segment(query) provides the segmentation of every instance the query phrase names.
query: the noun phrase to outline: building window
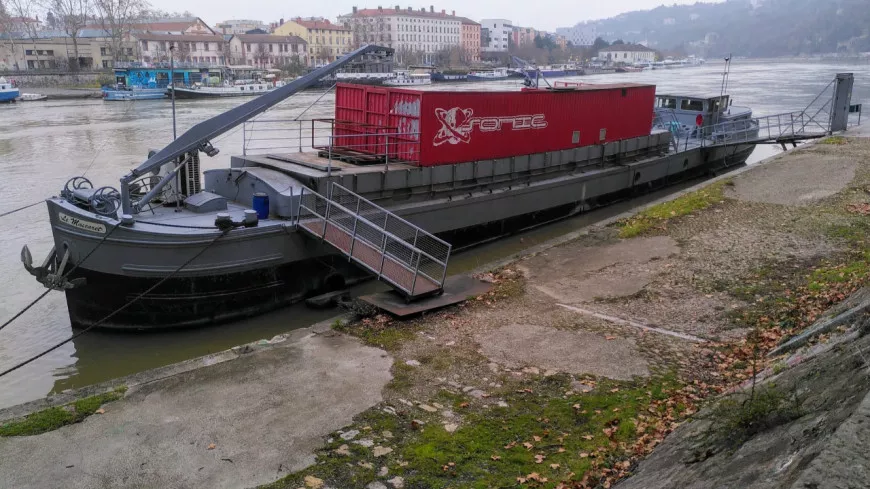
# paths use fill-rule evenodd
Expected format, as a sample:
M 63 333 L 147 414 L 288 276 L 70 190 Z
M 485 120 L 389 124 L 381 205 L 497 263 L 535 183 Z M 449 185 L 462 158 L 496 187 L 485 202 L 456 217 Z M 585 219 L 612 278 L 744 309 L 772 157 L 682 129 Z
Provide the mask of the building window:
M 25 54 L 29 56 L 33 55 L 33 51 L 31 50 L 25 50 Z M 33 67 L 31 66 L 29 65 L 29 67 Z
M 203 50 L 205 51 L 209 51 L 209 44 L 208 42 L 204 42 L 203 45 Z

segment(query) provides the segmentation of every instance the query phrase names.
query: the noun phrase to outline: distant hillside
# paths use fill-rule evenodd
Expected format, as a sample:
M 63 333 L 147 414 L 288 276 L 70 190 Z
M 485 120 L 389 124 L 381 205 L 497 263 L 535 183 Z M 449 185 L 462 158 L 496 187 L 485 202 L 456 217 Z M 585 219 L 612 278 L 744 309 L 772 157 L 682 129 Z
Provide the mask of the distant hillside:
M 688 52 L 711 56 L 719 56 L 730 53 L 740 56 L 758 57 L 842 52 L 855 53 L 870 51 L 870 0 L 731 0 L 721 3 L 700 3 L 678 6 L 662 6 L 652 10 L 626 13 L 610 19 L 594 22 L 598 35 L 607 40 L 646 41 L 653 47 L 663 50 L 683 49 Z

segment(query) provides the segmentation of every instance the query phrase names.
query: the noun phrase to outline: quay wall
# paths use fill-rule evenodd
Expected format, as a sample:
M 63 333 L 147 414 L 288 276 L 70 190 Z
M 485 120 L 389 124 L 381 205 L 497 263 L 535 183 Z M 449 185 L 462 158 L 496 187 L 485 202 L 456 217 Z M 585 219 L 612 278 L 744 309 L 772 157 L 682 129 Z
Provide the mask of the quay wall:
M 11 81 L 15 80 L 20 88 L 48 87 L 57 88 L 66 88 L 79 87 L 98 88 L 102 83 L 111 82 L 113 78 L 111 72 L 103 71 L 73 72 L 38 72 L 16 71 L 0 71 L 0 77 L 4 77 Z

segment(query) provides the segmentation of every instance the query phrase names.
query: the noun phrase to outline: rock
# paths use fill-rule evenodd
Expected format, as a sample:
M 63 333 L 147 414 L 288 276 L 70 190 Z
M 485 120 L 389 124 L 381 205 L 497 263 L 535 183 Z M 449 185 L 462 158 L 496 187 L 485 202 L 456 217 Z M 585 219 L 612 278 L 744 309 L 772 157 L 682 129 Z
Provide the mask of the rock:
M 421 363 L 419 361 L 415 360 L 408 360 L 404 363 L 409 366 L 417 367 L 421 366 Z
M 340 437 L 343 440 L 348 441 L 352 440 L 357 436 L 360 434 L 359 430 L 351 430 L 341 434 Z
M 550 377 L 556 375 L 558 372 L 554 370 L 548 370 L 543 373 L 544 377 Z
M 427 412 L 433 413 L 438 411 L 438 409 L 432 406 L 431 406 L 424 404 L 420 404 L 418 407 L 423 410 Z
M 445 346 L 453 346 L 457 343 L 454 341 L 450 341 L 446 343 L 445 342 Z
M 339 455 L 348 456 L 352 455 L 347 444 L 344 444 L 333 452 Z
M 370 439 L 363 439 L 354 442 L 352 443 L 368 448 L 372 447 L 374 445 L 374 441 Z
M 403 489 L 404 487 L 404 479 L 401 477 L 397 476 L 392 479 L 388 480 L 387 482 L 397 489 Z
M 445 423 L 444 428 L 448 433 L 452 433 L 454 432 L 458 429 L 458 425 L 457 424 L 449 423 L 451 424 L 446 424 Z
M 336 306 L 341 299 L 349 298 L 349 293 L 346 289 L 341 291 L 331 292 L 307 299 L 305 304 L 310 307 L 318 309 L 323 309 Z
M 485 392 L 481 390 L 475 389 L 468 393 L 471 397 L 473 397 L 477 399 L 481 399 L 487 396 Z
M 389 471 L 388 467 L 384 466 L 382 466 L 379 471 L 378 474 L 379 477 L 384 477 L 388 475 Z
M 369 483 L 366 487 L 366 489 L 389 489 L 386 485 L 381 482 L 377 481 Z
M 498 401 L 497 404 L 498 407 L 507 408 L 509 407 L 508 403 L 507 403 L 504 401 Z
M 324 485 L 324 481 L 314 476 L 308 475 L 303 480 L 306 487 L 312 489 L 321 489 Z
M 373 455 L 376 457 L 381 457 L 386 455 L 392 452 L 394 450 L 393 449 L 389 447 L 375 446 L 373 450 Z
M 592 386 L 575 380 L 570 383 L 571 387 L 573 391 L 583 393 L 587 393 L 593 390 L 594 387 Z
M 500 371 L 500 368 L 498 364 L 493 362 L 489 362 L 491 363 L 488 363 L 488 368 L 494 373 L 496 373 Z
M 414 406 L 414 404 L 409 401 L 408 401 L 404 399 L 399 399 L 399 403 L 400 402 L 408 406 Z
M 434 403 L 432 404 L 435 408 L 440 409 L 444 409 L 444 406 L 438 403 Z
M 361 461 L 356 464 L 361 467 L 369 470 L 373 470 L 374 466 L 370 463 Z
M 529 374 L 536 375 L 540 374 L 540 369 L 536 367 L 527 367 L 522 369 L 523 372 Z
M 460 383 L 453 381 L 449 381 L 447 384 L 452 387 L 457 389 L 461 389 L 463 387 Z
M 441 415 L 446 418 L 452 418 L 456 415 L 450 410 L 444 410 L 446 411 L 442 411 Z
M 382 434 L 382 435 L 385 439 L 389 439 L 393 438 L 393 435 L 391 431 L 384 431 Z
M 471 386 L 467 386 L 462 389 L 462 391 L 465 393 L 467 393 L 475 389 L 475 387 Z

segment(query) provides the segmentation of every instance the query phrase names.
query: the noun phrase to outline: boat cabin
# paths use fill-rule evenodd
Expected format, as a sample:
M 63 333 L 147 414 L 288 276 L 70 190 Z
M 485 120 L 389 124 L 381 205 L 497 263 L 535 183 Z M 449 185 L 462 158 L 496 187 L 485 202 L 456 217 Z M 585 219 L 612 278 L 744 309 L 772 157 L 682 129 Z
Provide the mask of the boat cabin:
M 698 115 L 702 117 L 702 127 L 720 122 L 722 115 L 730 105 L 730 99 L 729 95 L 717 96 L 690 96 L 684 95 L 656 94 L 655 112 L 672 112 L 680 123 L 689 127 L 697 125 Z

